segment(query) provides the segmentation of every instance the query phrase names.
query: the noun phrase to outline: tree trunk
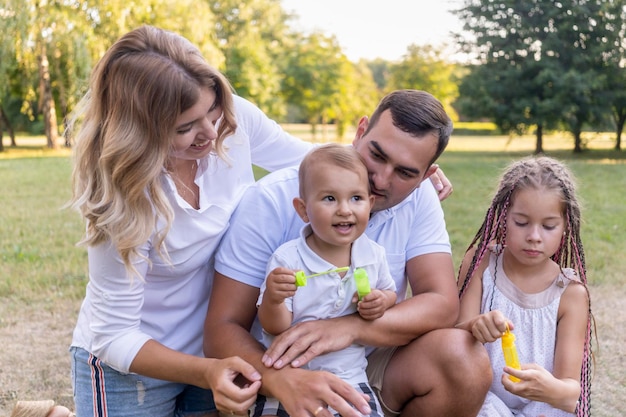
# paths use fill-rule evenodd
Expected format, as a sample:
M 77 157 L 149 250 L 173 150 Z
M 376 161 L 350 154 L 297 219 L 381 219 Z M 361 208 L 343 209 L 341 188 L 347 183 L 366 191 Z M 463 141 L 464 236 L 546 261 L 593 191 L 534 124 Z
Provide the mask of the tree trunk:
M 577 129 L 574 133 L 574 153 L 581 153 L 582 151 L 582 142 L 581 133 L 580 129 Z
M 63 123 L 62 130 L 62 134 L 64 138 L 64 146 L 68 148 L 72 146 L 70 136 L 66 132 L 68 120 L 68 114 L 67 91 L 65 85 L 67 80 L 61 79 L 57 83 L 59 95 L 58 93 L 61 116 Z M 60 67 L 60 60 L 54 60 L 55 66 L 55 70 L 56 74 L 64 74 Z M 55 56 L 58 56 L 62 53 L 57 49 L 55 52 Z
M 41 108 L 44 120 L 44 126 L 47 143 L 48 148 L 57 149 L 58 130 L 54 100 L 52 92 L 49 67 L 49 63 L 46 50 L 45 41 L 42 40 L 41 49 L 41 53 L 39 59 L 40 85 L 39 91 Z
M 327 118 L 325 114 L 322 114 L 321 120 L 322 124 L 322 138 L 324 142 L 327 142 L 328 140 L 328 122 Z
M 535 154 L 542 154 L 543 152 L 543 137 L 542 132 L 543 134 L 543 128 L 541 124 L 538 124 L 536 130 L 536 145 Z
M 623 109 L 623 110 L 620 114 L 616 119 L 616 141 L 615 148 L 613 149 L 620 151 L 621 149 L 621 138 L 623 130 L 624 125 L 626 122 L 626 109 Z
M 16 147 L 15 133 L 11 123 L 3 109 L 0 105 L 0 119 L 2 122 L 1 124 L 5 127 L 9 134 L 11 139 L 11 147 Z M 0 127 L 0 151 L 4 150 L 2 143 L 2 130 Z
M 317 123 L 314 121 L 310 121 L 311 140 L 314 144 L 316 142 L 317 130 Z

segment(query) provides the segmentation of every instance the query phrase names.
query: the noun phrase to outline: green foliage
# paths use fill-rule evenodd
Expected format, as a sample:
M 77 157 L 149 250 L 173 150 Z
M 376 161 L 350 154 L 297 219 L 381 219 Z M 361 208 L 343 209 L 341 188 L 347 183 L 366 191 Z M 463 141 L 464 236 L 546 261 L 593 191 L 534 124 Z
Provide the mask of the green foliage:
M 623 27 L 623 14 L 618 7 L 608 12 L 607 7 L 615 2 L 602 0 L 562 3 L 535 1 L 521 2 L 513 0 L 481 1 L 466 0 L 457 14 L 464 23 L 464 30 L 471 34 L 471 39 L 467 38 L 460 43 L 464 51 L 477 58 L 459 88 L 461 97 L 457 104 L 468 117 L 490 117 L 503 132 L 520 132 L 533 125 L 537 125 L 537 152 L 541 151 L 541 133 L 546 129 L 563 126 L 573 134 L 575 141 L 575 150 L 580 150 L 580 135 L 585 125 L 594 122 L 610 111 L 609 102 L 598 98 L 609 88 L 603 73 L 608 64 L 617 67 L 617 61 L 607 57 L 623 54 L 619 41 Z
M 315 125 L 329 121 L 329 111 L 338 105 L 340 98 L 340 92 L 338 80 L 342 78 L 342 55 L 337 40 L 333 37 L 314 32 L 312 34 L 300 37 L 292 49 L 285 54 L 285 75 L 282 85 L 282 91 L 287 101 L 298 108 L 306 122 L 312 125 L 315 130 Z
M 283 42 L 289 44 L 286 22 L 288 18 L 281 8 L 278 0 L 253 0 L 249 1 L 229 0 L 209 2 L 216 19 L 216 36 L 225 58 L 223 69 L 224 73 L 231 82 L 237 94 L 249 99 L 261 108 L 272 118 L 282 118 L 286 112 L 284 101 L 280 91 L 281 67 Z
M 458 118 L 452 104 L 458 96 L 458 87 L 453 76 L 456 66 L 443 57 L 441 49 L 429 45 L 419 46 L 414 44 L 409 46 L 403 60 L 390 66 L 389 72 L 388 91 L 399 89 L 414 89 L 427 91 L 439 98 L 447 112 L 454 119 Z
M 471 136 L 484 136 L 500 134 L 500 132 L 495 124 L 490 122 L 454 122 L 454 128 L 453 135 L 456 136 L 460 135 Z
M 135 0 L 65 1 L 5 0 L 0 8 L 0 103 L 15 128 L 33 132 L 44 126 L 42 114 L 39 64 L 44 48 L 49 62 L 50 82 L 59 127 L 85 91 L 89 72 L 108 47 L 124 33 L 142 24 L 150 24 L 178 32 L 197 46 L 211 64 L 224 72 L 238 93 L 256 104 L 271 117 L 283 121 L 307 121 L 315 134 L 317 123 L 336 122 L 339 138 L 360 116 L 369 114 L 383 94 L 393 89 L 412 88 L 427 90 L 440 99 L 453 118 L 458 110 L 462 120 L 493 120 L 502 132 L 523 133 L 538 125 L 537 134 L 556 128 L 567 128 L 574 134 L 576 147 L 580 145 L 580 133 L 591 125 L 616 125 L 618 149 L 626 114 L 623 34 L 626 30 L 624 0 L 597 0 L 581 3 L 568 3 L 465 0 L 459 15 L 471 37 L 459 43 L 463 53 L 476 57 L 471 66 L 465 67 L 448 62 L 442 54 L 442 48 L 428 45 L 410 45 L 400 62 L 374 61 L 349 62 L 333 34 L 297 32 L 289 26 L 293 19 L 282 8 L 280 0 L 179 0 Z

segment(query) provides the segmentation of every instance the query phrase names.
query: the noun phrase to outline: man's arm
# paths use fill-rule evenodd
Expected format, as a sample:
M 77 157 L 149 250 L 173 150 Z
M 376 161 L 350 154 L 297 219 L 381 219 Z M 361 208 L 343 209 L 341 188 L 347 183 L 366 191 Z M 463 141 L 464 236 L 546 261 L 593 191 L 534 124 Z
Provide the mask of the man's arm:
M 371 323 L 366 330 L 361 332 L 355 342 L 373 346 L 398 346 L 405 345 L 431 330 L 453 326 L 458 315 L 459 304 L 453 265 L 451 255 L 447 253 L 432 253 L 415 257 L 409 260 L 406 265 L 406 272 L 411 290 L 412 296 L 390 309 L 379 319 Z
M 316 413 L 320 406 L 330 406 L 346 417 L 358 417 L 362 414 L 370 414 L 371 411 L 365 399 L 350 385 L 331 373 L 318 371 L 311 371 L 289 367 L 279 370 L 265 367 L 262 361 L 264 351 L 263 347 L 249 332 L 256 315 L 256 303 L 259 293 L 259 289 L 239 282 L 216 272 L 205 326 L 204 352 L 207 357 L 222 358 L 232 356 L 239 356 L 254 366 L 262 375 L 262 393 L 278 398 L 291 417 L 309 417 L 314 414 L 318 417 L 328 417 L 332 415 L 326 409 Z
M 266 353 L 265 365 L 280 368 L 290 363 L 294 366 L 301 366 L 320 354 L 338 350 L 354 342 L 372 346 L 401 346 L 430 331 L 435 329 L 453 326 L 458 316 L 459 304 L 451 255 L 447 253 L 432 253 L 413 258 L 407 262 L 406 270 L 413 296 L 387 310 L 383 316 L 373 321 L 365 321 L 356 314 L 333 319 L 299 323 L 277 337 Z

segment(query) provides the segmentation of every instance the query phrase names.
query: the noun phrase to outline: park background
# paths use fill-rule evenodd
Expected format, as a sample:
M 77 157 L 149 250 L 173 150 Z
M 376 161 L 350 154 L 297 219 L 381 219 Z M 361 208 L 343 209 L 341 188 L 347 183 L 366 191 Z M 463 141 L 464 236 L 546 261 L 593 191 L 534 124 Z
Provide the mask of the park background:
M 456 192 L 443 203 L 456 267 L 482 219 L 502 168 L 513 159 L 540 152 L 565 160 L 577 176 L 584 210 L 583 235 L 594 314 L 597 320 L 599 341 L 593 343 L 597 364 L 591 400 L 595 417 L 611 417 L 625 415 L 626 379 L 624 324 L 626 245 L 626 170 L 620 139 L 626 115 L 626 72 L 624 68 L 626 1 L 458 1 L 456 10 L 463 27 L 447 45 L 410 44 L 401 59 L 349 59 L 333 33 L 295 30 L 294 19 L 277 0 L 217 1 L 190 0 L 164 1 L 2 0 L 0 8 L 0 188 L 0 416 L 8 415 L 16 400 L 51 399 L 72 408 L 67 349 L 87 278 L 85 250 L 74 245 L 81 237 L 82 225 L 76 212 L 59 209 L 70 198 L 71 142 L 63 138 L 63 122 L 85 90 L 87 77 L 95 62 L 117 37 L 140 24 L 152 24 L 179 32 L 200 47 L 207 59 L 226 74 L 237 93 L 251 100 L 295 135 L 314 142 L 337 141 L 349 143 L 357 118 L 370 113 L 382 95 L 396 88 L 425 89 L 441 99 L 456 123 L 451 143 L 439 162 L 453 183 Z

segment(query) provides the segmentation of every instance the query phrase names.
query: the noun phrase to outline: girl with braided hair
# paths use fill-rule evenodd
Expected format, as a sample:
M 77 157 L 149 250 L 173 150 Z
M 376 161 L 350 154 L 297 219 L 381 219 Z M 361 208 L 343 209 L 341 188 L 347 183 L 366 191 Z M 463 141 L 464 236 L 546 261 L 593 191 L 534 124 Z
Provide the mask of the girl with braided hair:
M 457 326 L 470 331 L 487 349 L 492 365 L 493 381 L 479 416 L 516 416 L 537 417 L 590 416 L 591 330 L 592 319 L 583 248 L 580 237 L 581 210 L 576 196 L 574 178 L 566 166 L 553 158 L 540 156 L 526 158 L 511 164 L 505 171 L 482 225 L 469 246 L 459 271 L 459 284 L 461 307 Z M 506 366 L 499 338 L 509 329 L 514 331 L 521 370 Z M 510 377 L 519 378 L 516 383 Z

